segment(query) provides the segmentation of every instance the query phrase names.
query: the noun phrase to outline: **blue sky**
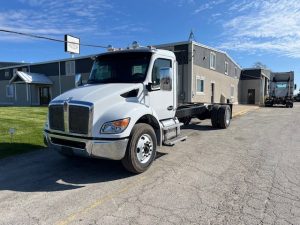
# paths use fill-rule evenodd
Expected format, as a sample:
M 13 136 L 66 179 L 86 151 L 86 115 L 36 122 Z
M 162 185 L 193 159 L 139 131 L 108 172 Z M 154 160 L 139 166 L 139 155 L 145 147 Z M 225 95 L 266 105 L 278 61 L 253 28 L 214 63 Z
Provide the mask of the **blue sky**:
M 1 4 L 0 13 L 0 29 L 6 29 L 53 37 L 63 39 L 63 35 L 67 33 L 80 37 L 82 43 L 108 46 L 110 44 L 116 47 L 126 47 L 135 40 L 144 45 L 151 45 L 188 40 L 189 33 L 192 28 L 197 42 L 224 50 L 243 67 L 251 67 L 255 62 L 260 61 L 274 71 L 287 71 L 294 70 L 296 75 L 296 81 L 300 87 L 300 0 L 294 0 L 162 0 L 65 0 L 11 0 Z M 71 57 L 66 53 L 64 53 L 63 44 L 0 33 L 0 61 L 15 61 L 34 62 Z M 85 47 L 81 47 L 81 55 L 103 52 L 103 49 Z

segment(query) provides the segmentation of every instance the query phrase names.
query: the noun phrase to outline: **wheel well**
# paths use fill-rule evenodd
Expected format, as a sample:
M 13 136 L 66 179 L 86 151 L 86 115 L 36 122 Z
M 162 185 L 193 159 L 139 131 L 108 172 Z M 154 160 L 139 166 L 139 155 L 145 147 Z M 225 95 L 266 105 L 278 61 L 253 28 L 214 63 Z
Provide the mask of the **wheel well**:
M 140 123 L 144 123 L 148 124 L 153 127 L 154 130 L 156 135 L 157 141 L 157 145 L 160 146 L 161 144 L 161 131 L 159 123 L 154 116 L 153 116 L 149 114 L 142 116 L 136 123 L 136 124 Z

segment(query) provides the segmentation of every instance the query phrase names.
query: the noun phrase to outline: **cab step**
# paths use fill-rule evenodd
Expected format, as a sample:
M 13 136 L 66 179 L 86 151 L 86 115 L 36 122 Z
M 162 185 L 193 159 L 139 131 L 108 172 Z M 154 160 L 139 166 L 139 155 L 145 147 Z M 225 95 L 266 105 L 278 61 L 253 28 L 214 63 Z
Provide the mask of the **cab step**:
M 178 128 L 184 125 L 183 123 L 178 123 L 168 126 L 161 128 L 165 131 L 166 131 L 176 128 Z
M 167 146 L 173 146 L 177 143 L 183 141 L 185 141 L 187 138 L 187 136 L 178 136 L 169 140 L 164 141 L 164 142 L 163 144 Z

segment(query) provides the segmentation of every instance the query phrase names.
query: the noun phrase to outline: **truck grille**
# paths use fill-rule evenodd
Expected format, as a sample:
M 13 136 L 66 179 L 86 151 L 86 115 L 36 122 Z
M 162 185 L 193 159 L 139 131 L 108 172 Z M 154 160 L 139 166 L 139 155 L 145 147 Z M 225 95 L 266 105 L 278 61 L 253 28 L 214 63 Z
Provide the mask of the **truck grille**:
M 64 131 L 64 114 L 63 105 L 53 105 L 49 106 L 49 124 L 51 129 L 60 131 Z
M 89 120 L 89 113 L 90 111 L 88 107 L 79 106 L 75 105 L 70 105 L 69 108 L 69 130 L 71 133 L 84 134 L 88 134 Z
M 91 105 L 81 105 L 69 103 L 70 104 L 68 104 L 64 106 L 64 104 L 54 104 L 49 106 L 49 125 L 51 130 L 61 131 L 67 133 L 88 135 L 89 133 L 89 123 L 91 119 L 92 115 L 90 113 L 90 109 Z

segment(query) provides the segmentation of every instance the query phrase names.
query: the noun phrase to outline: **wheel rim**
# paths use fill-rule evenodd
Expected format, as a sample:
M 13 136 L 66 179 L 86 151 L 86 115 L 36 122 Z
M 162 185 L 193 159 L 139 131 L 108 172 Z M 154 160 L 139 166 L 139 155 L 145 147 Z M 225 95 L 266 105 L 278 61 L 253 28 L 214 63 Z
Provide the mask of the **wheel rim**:
M 136 151 L 137 157 L 140 163 L 145 164 L 143 163 L 147 163 L 150 159 L 152 155 L 153 151 L 153 141 L 150 135 L 146 134 L 143 134 L 139 139 L 137 144 Z
M 228 107 L 226 110 L 226 117 L 225 115 L 226 119 L 226 124 L 228 125 L 230 123 L 230 119 L 231 115 L 230 117 L 230 111 Z

